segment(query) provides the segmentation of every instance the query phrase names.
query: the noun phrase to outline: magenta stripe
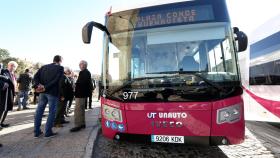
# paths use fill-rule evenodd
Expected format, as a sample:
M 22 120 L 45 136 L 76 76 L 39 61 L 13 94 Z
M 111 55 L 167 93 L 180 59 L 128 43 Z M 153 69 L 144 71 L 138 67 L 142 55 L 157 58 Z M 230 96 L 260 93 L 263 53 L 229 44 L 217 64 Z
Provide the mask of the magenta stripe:
M 242 88 L 255 100 L 266 109 L 275 115 L 280 118 L 280 101 L 275 101 L 262 98 L 254 94 L 250 91 L 244 87 Z

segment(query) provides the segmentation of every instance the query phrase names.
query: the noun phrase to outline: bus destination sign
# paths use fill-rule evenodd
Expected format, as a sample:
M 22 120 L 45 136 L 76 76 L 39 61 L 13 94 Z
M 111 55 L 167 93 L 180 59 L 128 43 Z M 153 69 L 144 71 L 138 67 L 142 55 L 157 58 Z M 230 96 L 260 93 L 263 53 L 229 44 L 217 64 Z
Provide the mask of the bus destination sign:
M 137 23 L 136 28 L 153 27 L 164 25 L 183 24 L 187 23 L 191 23 L 203 21 L 207 21 L 214 20 L 214 15 L 213 10 L 211 5 L 205 5 L 201 6 L 194 6 L 184 7 L 172 9 L 150 12 L 140 11 L 140 13 L 138 17 L 137 18 Z

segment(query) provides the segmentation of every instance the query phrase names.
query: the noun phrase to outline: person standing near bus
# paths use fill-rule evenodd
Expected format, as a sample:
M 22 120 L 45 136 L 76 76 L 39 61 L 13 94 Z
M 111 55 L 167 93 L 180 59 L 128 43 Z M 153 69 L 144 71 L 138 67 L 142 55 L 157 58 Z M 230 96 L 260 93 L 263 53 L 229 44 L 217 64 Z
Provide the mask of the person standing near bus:
M 0 96 L 4 95 L 2 94 L 2 90 L 3 91 L 8 88 L 9 85 L 8 84 L 5 80 L 7 79 L 3 78 L 3 76 L 0 76 Z M 2 104 L 0 104 L 0 111 L 3 111 L 4 107 L 3 108 Z M 0 142 L 0 147 L 2 147 L 3 146 Z M 2 128 L 0 125 L 0 130 L 2 130 Z M 1 100 L 0 100 L 1 103 L 3 101 Z M 0 70 L 1 72 L 1 67 Z
M 15 88 L 16 82 L 15 71 L 17 68 L 18 64 L 14 61 L 10 61 L 8 64 L 7 69 L 2 69 L 1 72 L 2 77 L 6 78 L 6 82 L 8 83 L 8 87 L 7 87 L 3 90 L 2 88 L 1 97 L 1 102 L 0 102 L 2 109 L 1 107 L 0 114 L 0 119 L 1 117 L 0 126 L 4 128 L 9 126 L 9 124 L 4 124 L 4 122 L 8 112 L 9 111 L 13 110 L 13 104 L 15 93 Z
M 62 57 L 58 55 L 56 55 L 53 60 L 53 63 L 46 65 L 41 67 L 34 76 L 34 87 L 36 92 L 40 93 L 39 95 L 39 99 L 38 104 L 35 115 L 34 128 L 34 137 L 36 138 L 40 137 L 43 133 L 40 129 L 43 115 L 44 112 L 47 104 L 49 105 L 49 113 L 45 128 L 45 137 L 51 137 L 57 135 L 52 130 L 53 124 L 54 126 L 54 121 L 56 112 L 56 108 L 58 103 L 59 97 L 59 82 L 61 78 L 63 75 L 64 69 L 61 65 L 62 61 Z
M 19 88 L 19 92 L 18 109 L 16 110 L 20 111 L 22 107 L 24 109 L 30 109 L 27 107 L 28 97 L 29 97 L 30 85 L 32 81 L 32 79 L 29 69 L 27 69 L 26 68 L 25 73 L 21 74 L 20 75 L 18 79 L 17 78 L 18 85 L 19 83 L 18 90 Z
M 74 95 L 75 83 L 74 75 L 75 75 L 73 71 L 71 69 L 70 71 L 71 73 L 68 77 L 72 87 L 73 95 L 72 94 L 70 99 L 69 97 L 69 101 L 67 103 L 65 113 L 64 115 L 67 117 L 69 117 L 68 113 L 69 114 L 72 113 L 71 108 L 72 103 L 74 99 Z
M 75 100 L 76 104 L 74 112 L 74 121 L 75 127 L 74 127 L 69 131 L 72 132 L 76 132 L 82 129 L 86 128 L 85 119 L 85 106 L 86 100 L 93 88 L 93 86 L 91 78 L 91 73 L 88 71 L 87 66 L 88 65 L 86 61 L 85 60 L 81 60 L 79 64 L 80 70 L 78 78 L 76 82 L 75 91 Z
M 86 110 L 88 106 L 89 109 L 92 109 L 92 97 L 93 91 L 94 91 L 96 87 L 95 80 L 93 79 L 92 78 L 93 88 L 88 95 L 88 96 L 87 100 L 86 98 L 85 108 Z
M 64 116 L 67 104 L 71 98 L 73 98 L 74 93 L 73 88 L 71 82 L 69 78 L 71 74 L 71 72 L 69 68 L 65 68 L 64 70 L 64 74 L 60 80 L 59 85 L 59 103 L 57 107 L 55 122 L 55 124 L 54 126 L 59 128 L 64 126 L 61 124 L 68 123 L 70 122 L 68 121 L 66 121 Z

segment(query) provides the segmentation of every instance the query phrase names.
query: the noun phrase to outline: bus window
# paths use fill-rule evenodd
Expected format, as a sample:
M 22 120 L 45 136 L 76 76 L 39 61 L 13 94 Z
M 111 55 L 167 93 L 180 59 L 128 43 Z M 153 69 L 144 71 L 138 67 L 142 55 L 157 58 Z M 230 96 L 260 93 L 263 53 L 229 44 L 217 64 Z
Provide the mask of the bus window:
M 149 58 L 148 67 L 148 72 L 150 73 L 157 72 L 172 71 L 176 71 L 176 65 L 177 67 L 176 61 L 175 48 L 175 44 L 154 44 L 152 45 L 148 45 L 148 60 Z
M 280 85 L 280 60 L 276 60 L 272 63 L 274 64 L 273 69 L 273 74 L 271 76 L 272 84 L 276 85 Z
M 264 65 L 257 65 L 250 68 L 250 78 L 253 78 L 250 80 L 252 80 L 250 84 L 253 85 L 263 85 L 267 84 L 267 77 L 264 67 Z
M 233 68 L 236 67 L 236 65 L 232 65 L 235 63 L 231 61 L 236 57 L 233 56 L 235 55 L 231 53 L 232 51 L 230 49 L 229 39 L 227 39 L 223 41 L 222 44 L 222 46 L 223 50 L 222 48 L 224 55 L 224 60 L 225 64 L 226 72 L 237 73 L 233 71 L 237 70 Z
M 181 70 L 186 71 L 199 71 L 199 65 L 197 61 L 195 60 L 194 56 L 185 56 L 182 60 L 180 64 L 181 65 L 180 69 L 181 67 Z
M 208 50 L 210 47 L 209 56 L 210 71 L 215 72 L 225 72 L 225 66 L 223 62 L 222 48 L 220 43 L 219 41 L 221 40 L 213 40 L 208 42 Z
M 121 52 L 118 48 L 113 45 L 114 44 L 109 43 L 109 48 L 112 53 L 110 53 L 108 58 L 109 62 L 107 62 L 113 65 L 109 67 L 109 71 L 107 71 L 107 74 L 111 76 L 111 80 L 108 82 L 112 82 L 114 80 L 118 80 L 120 79 L 119 72 L 119 65 L 120 61 L 119 60 L 119 56 L 121 53 Z

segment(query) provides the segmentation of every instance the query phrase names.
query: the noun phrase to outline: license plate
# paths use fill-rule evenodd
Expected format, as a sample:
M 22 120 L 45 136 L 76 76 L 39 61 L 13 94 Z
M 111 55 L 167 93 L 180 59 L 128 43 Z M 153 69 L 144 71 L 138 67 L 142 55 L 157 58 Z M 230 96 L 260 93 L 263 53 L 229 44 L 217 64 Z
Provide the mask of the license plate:
M 151 135 L 151 141 L 153 142 L 168 143 L 184 143 L 184 136 L 175 136 L 159 135 Z

